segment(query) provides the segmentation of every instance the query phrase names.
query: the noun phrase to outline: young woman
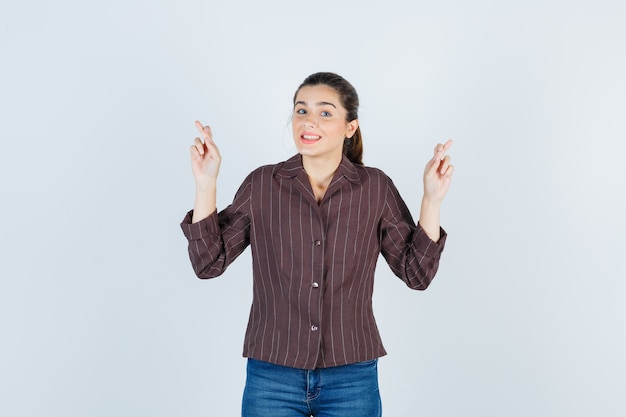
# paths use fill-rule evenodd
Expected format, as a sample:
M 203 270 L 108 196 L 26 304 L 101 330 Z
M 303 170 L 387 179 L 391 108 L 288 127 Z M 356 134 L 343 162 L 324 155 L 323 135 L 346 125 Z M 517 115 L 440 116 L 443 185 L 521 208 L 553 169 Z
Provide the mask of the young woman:
M 216 212 L 216 186 L 221 157 L 209 127 L 195 122 L 201 135 L 191 147 L 191 163 L 196 186 L 195 205 L 181 223 L 194 270 L 199 278 L 219 277 L 249 244 L 252 250 L 253 299 L 242 353 L 248 360 L 242 410 L 242 416 L 381 416 L 381 411 L 376 359 L 386 354 L 372 312 L 372 294 L 376 261 L 381 253 L 395 274 L 413 289 L 425 290 L 436 273 L 446 237 L 440 226 L 440 207 L 449 187 L 453 171 L 447 152 L 452 141 L 436 145 L 433 158 L 427 163 L 423 176 L 424 191 L 417 225 L 391 180 L 382 171 L 362 165 L 362 142 L 358 119 L 358 97 L 353 85 L 334 73 L 316 73 L 306 78 L 294 94 L 292 119 L 293 135 L 298 154 L 283 162 L 258 168 L 245 179 L 231 204 L 221 212 Z

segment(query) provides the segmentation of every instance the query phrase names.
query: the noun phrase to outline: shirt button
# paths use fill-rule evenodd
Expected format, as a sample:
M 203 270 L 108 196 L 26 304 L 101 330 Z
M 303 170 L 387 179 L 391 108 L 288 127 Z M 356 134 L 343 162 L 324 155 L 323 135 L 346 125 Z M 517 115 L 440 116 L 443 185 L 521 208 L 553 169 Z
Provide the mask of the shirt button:
M 318 326 L 314 325 L 312 325 L 311 328 L 312 331 L 316 331 L 318 330 Z
M 313 282 L 312 285 L 313 288 L 318 288 L 319 286 L 320 285 L 316 282 Z
M 319 246 L 321 245 L 321 241 L 319 240 L 315 240 L 314 243 L 315 246 Z

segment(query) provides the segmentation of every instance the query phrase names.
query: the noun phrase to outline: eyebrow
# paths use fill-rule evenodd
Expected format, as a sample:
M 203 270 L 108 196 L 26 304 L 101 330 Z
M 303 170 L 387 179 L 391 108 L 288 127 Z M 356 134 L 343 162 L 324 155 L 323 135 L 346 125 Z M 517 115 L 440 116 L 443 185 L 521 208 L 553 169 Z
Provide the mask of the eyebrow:
M 328 105 L 334 107 L 336 110 L 336 106 L 332 103 L 323 101 L 321 102 L 316 103 L 317 106 L 321 106 Z M 303 101 L 297 101 L 294 105 L 294 106 L 299 104 L 303 105 L 307 105 L 307 103 Z

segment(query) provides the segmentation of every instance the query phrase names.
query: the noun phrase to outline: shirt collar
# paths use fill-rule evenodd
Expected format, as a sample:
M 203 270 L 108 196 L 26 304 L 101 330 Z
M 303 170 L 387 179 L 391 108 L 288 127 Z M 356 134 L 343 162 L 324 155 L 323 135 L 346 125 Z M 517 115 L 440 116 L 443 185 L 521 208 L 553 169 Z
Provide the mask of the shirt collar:
M 289 178 L 293 178 L 301 174 L 306 174 L 303 167 L 302 161 L 302 157 L 300 154 L 296 154 L 284 162 L 282 166 L 275 175 L 276 177 Z M 349 181 L 353 183 L 360 183 L 360 178 L 354 164 L 344 154 L 337 170 L 335 174 L 335 178 L 344 177 Z

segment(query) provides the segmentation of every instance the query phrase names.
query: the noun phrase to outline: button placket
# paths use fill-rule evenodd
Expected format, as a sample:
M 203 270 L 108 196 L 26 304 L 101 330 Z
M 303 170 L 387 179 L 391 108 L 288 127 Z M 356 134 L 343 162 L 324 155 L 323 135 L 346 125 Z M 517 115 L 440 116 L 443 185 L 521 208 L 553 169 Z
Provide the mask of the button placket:
M 313 240 L 313 244 L 315 247 L 319 247 L 321 250 L 322 244 L 322 240 L 318 239 L 314 239 L 316 240 Z M 310 327 L 310 331 L 313 332 L 318 332 L 319 330 L 319 325 L 317 324 L 311 324 Z M 317 281 L 313 281 L 310 286 L 314 289 L 318 289 L 320 286 L 318 282 Z M 320 295 L 319 292 L 318 295 Z

